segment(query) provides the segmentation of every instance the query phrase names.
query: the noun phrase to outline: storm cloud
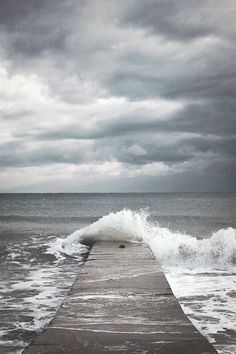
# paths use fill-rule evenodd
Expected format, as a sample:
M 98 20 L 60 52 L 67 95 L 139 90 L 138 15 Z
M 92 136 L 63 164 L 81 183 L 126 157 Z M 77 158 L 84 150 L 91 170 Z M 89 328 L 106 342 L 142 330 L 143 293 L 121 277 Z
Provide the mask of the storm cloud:
M 0 8 L 0 191 L 109 191 L 235 191 L 236 163 L 236 62 L 236 9 L 234 0 L 219 2 L 211 0 L 144 0 L 63 0 L 59 1 L 53 0 L 1 0 Z

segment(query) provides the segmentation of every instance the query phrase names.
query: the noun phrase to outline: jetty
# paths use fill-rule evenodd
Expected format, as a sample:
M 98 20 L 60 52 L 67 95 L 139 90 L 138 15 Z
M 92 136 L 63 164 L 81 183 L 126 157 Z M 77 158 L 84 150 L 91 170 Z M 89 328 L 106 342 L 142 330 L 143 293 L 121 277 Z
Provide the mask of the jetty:
M 184 313 L 180 305 L 175 297 L 163 272 L 160 265 L 154 257 L 150 249 L 146 244 L 138 243 L 104 242 L 95 242 L 81 272 L 73 284 L 69 293 L 55 317 L 44 331 L 36 337 L 32 343 L 24 350 L 23 354 L 92 354 L 108 353 L 177 354 L 208 354 L 217 353 L 213 346 L 198 331 Z

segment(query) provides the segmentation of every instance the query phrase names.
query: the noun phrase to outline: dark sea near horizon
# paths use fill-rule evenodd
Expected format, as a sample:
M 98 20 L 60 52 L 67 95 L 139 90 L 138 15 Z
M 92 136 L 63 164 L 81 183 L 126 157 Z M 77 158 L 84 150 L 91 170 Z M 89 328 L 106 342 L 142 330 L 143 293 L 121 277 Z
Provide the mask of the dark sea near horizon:
M 236 353 L 236 240 L 235 232 L 236 226 L 236 193 L 104 193 L 86 194 L 72 193 L 70 194 L 0 194 L 0 353 L 20 353 L 36 334 L 46 326 L 56 313 L 75 278 L 79 274 L 83 260 L 84 247 L 80 244 L 81 240 L 121 240 L 147 242 L 161 263 L 173 290 L 185 312 L 196 326 L 215 346 L 219 353 L 226 354 Z

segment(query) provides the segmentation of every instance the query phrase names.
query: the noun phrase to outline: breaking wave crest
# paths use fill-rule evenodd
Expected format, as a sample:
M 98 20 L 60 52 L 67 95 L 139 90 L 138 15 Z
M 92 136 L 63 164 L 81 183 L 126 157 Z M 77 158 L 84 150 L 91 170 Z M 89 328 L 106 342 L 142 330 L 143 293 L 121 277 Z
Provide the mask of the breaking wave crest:
M 104 216 L 97 221 L 86 227 L 76 231 L 64 239 L 59 237 L 49 247 L 48 252 L 59 257 L 65 255 L 79 257 L 88 250 L 86 244 L 91 244 L 97 241 L 114 241 L 143 242 L 147 243 L 151 248 L 156 257 L 163 265 L 172 266 L 184 265 L 197 267 L 208 266 L 219 267 L 236 264 L 236 230 L 230 227 L 226 229 L 221 229 L 214 233 L 208 239 L 197 239 L 196 237 L 178 232 L 172 232 L 170 229 L 161 227 L 158 224 L 148 221 L 148 212 L 144 210 L 138 211 L 133 211 L 125 209 L 124 210 Z

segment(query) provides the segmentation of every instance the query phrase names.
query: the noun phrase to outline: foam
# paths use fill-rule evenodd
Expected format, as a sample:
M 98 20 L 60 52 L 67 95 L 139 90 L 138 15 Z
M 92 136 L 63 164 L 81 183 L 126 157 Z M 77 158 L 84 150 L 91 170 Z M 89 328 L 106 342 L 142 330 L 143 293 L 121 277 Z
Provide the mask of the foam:
M 170 229 L 161 227 L 157 224 L 152 223 L 148 221 L 149 214 L 146 210 L 134 211 L 125 209 L 115 213 L 111 213 L 101 218 L 87 227 L 77 230 L 66 238 L 58 238 L 50 244 L 47 252 L 53 254 L 58 257 L 62 257 L 66 255 L 77 257 L 81 257 L 83 253 L 87 251 L 86 244 L 90 244 L 97 241 L 114 241 L 145 242 L 150 246 L 156 256 L 163 266 L 178 266 L 187 265 L 191 267 L 208 267 L 223 268 L 228 265 L 236 265 L 236 230 L 230 227 L 225 229 L 221 229 L 209 236 L 209 238 L 200 240 L 193 236 L 177 232 L 172 232 Z

